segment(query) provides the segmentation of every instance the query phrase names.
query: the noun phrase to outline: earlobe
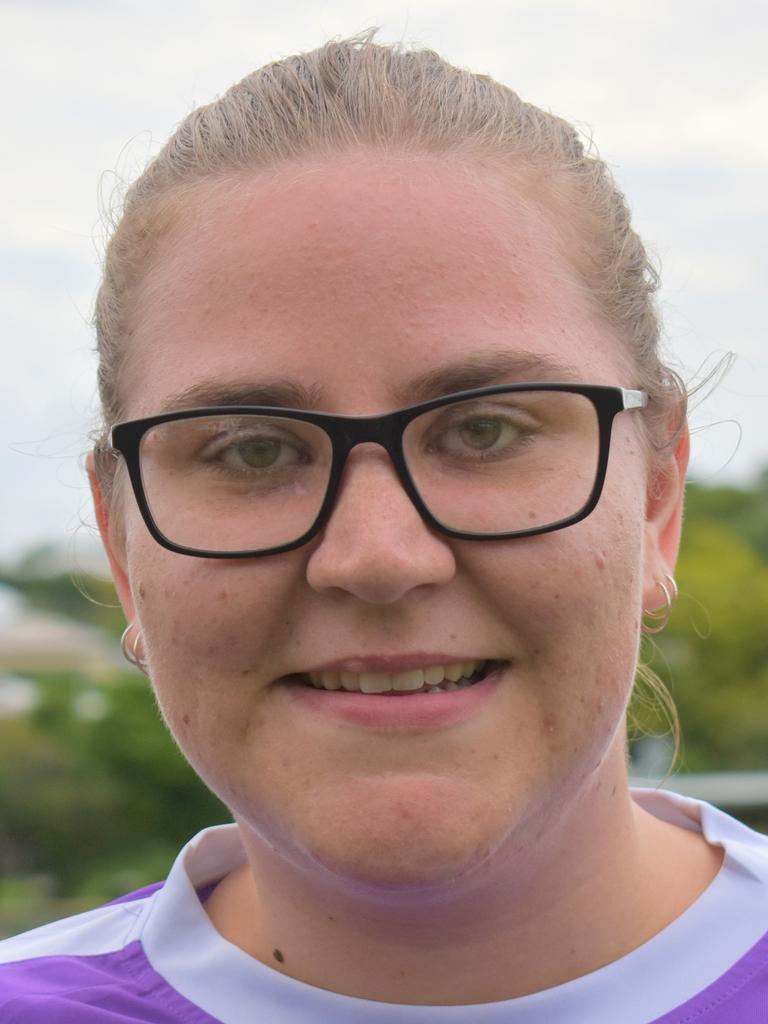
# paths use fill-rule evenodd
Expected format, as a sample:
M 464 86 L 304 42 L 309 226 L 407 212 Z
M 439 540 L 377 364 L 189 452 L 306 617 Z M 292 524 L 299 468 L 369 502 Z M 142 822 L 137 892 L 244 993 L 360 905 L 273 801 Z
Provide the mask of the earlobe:
M 94 453 L 90 452 L 88 456 L 86 465 L 96 518 L 103 545 L 108 558 L 114 583 L 127 620 L 131 623 L 135 616 L 135 608 L 126 569 L 124 545 L 115 528 L 110 501 L 106 494 L 97 470 Z

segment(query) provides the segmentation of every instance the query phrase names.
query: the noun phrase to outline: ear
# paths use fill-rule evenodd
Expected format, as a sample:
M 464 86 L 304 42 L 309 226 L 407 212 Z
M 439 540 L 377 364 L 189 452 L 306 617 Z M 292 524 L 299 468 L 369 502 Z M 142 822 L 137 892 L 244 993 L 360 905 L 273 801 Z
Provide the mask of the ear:
M 685 478 L 690 454 L 690 438 L 688 428 L 685 423 L 672 453 L 652 468 L 649 474 L 646 505 L 645 548 L 645 566 L 643 600 L 643 608 L 656 608 L 662 603 L 659 583 L 667 573 L 673 577 L 678 554 L 682 525 Z
M 113 515 L 111 502 L 115 497 L 114 493 L 107 497 L 96 467 L 95 456 L 92 451 L 87 458 L 87 469 L 98 527 L 109 562 L 113 580 L 128 623 L 133 622 L 135 618 L 135 606 L 126 568 L 126 558 L 124 538 Z

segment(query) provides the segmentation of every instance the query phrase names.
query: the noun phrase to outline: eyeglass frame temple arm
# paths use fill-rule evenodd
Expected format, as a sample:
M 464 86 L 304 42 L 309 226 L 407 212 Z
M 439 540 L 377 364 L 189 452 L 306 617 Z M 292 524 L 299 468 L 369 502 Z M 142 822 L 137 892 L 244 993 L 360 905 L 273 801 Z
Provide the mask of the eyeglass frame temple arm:
M 647 407 L 649 400 L 648 393 L 642 390 L 620 388 L 623 402 L 623 409 L 628 410 Z

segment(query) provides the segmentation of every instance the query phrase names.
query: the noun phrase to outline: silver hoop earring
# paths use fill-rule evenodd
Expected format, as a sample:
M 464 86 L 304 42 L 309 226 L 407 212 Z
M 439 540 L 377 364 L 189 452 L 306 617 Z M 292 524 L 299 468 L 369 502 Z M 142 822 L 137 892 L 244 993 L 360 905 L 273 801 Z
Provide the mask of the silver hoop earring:
M 662 632 L 669 622 L 673 606 L 679 594 L 678 586 L 674 578 L 669 574 L 665 574 L 664 580 L 668 582 L 657 581 L 656 585 L 660 588 L 664 596 L 664 604 L 652 609 L 644 610 L 643 615 L 642 632 L 647 635 L 654 635 Z
M 129 644 L 129 634 L 134 627 L 134 623 L 129 623 L 121 636 L 120 645 L 123 656 L 129 663 L 140 670 L 143 674 L 148 675 L 148 666 L 145 658 L 141 657 L 138 651 L 139 645 L 141 642 L 141 630 L 138 629 L 132 644 Z

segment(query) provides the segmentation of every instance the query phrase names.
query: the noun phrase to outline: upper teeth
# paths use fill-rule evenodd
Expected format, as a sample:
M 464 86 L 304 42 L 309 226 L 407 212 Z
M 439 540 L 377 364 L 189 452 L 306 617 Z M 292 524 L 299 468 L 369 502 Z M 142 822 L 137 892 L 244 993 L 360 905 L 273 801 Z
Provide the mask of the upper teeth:
M 487 664 L 485 660 L 472 661 L 431 666 L 423 669 L 414 669 L 392 673 L 368 672 L 358 673 L 343 671 L 308 672 L 307 677 L 312 686 L 329 690 L 337 690 L 341 689 L 366 693 L 383 693 L 391 690 L 404 691 L 413 691 L 428 687 L 436 687 L 446 682 L 457 684 L 459 680 L 469 678 Z

